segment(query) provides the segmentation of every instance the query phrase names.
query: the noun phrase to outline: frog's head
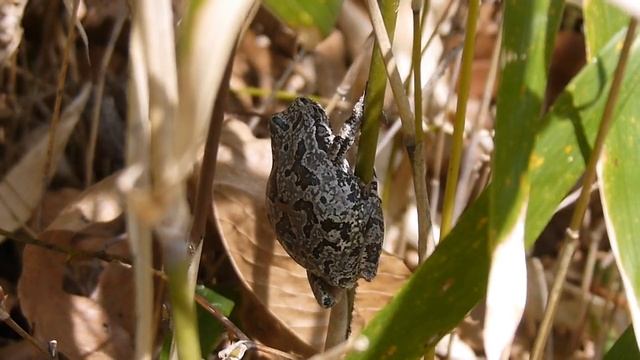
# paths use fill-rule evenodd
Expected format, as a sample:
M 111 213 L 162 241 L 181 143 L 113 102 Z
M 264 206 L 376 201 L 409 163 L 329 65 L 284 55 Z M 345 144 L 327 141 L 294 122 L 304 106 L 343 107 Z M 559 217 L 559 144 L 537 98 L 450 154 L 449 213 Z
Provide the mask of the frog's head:
M 271 137 L 272 150 L 275 156 L 279 152 L 289 152 L 288 146 L 291 146 L 290 142 L 295 141 L 301 137 L 312 135 L 314 134 L 316 122 L 327 122 L 326 115 L 321 106 L 314 101 L 303 97 L 301 97 L 294 100 L 285 111 L 275 114 L 271 117 L 269 125 Z

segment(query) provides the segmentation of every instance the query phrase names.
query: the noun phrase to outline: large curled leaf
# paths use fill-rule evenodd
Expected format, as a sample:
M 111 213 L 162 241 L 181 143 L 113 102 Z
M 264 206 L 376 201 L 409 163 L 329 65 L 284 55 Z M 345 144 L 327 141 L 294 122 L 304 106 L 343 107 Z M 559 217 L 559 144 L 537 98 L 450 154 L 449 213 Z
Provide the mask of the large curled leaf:
M 369 324 L 362 333 L 369 338 L 370 346 L 364 353 L 350 353 L 349 359 L 417 358 L 427 344 L 433 344 L 438 338 L 452 329 L 480 299 L 487 284 L 488 264 L 487 245 L 488 189 L 462 216 L 456 226 L 434 253 L 416 272 L 388 306 L 383 309 Z M 530 164 L 531 192 L 527 215 L 525 233 L 526 244 L 530 246 L 551 218 L 560 202 L 582 174 L 598 127 L 611 77 L 617 58 L 618 37 L 608 44 L 597 59 L 586 66 L 561 95 L 538 129 L 538 137 Z M 637 41 L 633 46 L 620 101 L 621 108 L 640 92 L 640 53 Z M 620 117 L 622 125 L 627 117 Z

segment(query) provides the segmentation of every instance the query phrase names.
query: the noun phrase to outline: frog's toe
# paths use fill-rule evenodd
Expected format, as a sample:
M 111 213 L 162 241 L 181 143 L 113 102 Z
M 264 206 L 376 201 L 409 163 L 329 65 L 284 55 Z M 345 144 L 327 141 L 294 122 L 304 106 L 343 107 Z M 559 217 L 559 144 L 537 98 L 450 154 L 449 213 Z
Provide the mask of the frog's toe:
M 312 273 L 307 271 L 308 280 L 315 298 L 319 305 L 325 308 L 331 308 L 336 304 L 339 293 L 340 288 L 332 286 L 323 279 Z

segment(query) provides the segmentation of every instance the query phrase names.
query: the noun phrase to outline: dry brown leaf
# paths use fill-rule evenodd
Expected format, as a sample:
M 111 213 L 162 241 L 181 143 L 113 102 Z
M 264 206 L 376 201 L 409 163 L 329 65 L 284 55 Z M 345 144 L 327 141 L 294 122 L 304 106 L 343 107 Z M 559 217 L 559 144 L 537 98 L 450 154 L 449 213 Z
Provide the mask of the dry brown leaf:
M 4 230 L 13 231 L 19 228 L 30 218 L 33 211 L 40 201 L 43 195 L 44 166 L 49 138 L 48 132 L 44 132 L 31 148 L 13 168 L 7 174 L 0 184 L 0 224 Z M 51 164 L 56 164 L 60 158 L 69 136 L 80 118 L 81 113 L 84 108 L 90 92 L 90 87 L 88 84 L 65 110 L 61 117 L 54 144 Z M 0 243 L 5 239 L 0 235 Z M 51 166 L 53 172 L 56 166 Z
M 222 134 L 218 158 L 217 173 L 214 183 L 215 212 L 222 239 L 235 269 L 244 284 L 279 323 L 270 326 L 272 335 L 276 332 L 280 335 L 261 340 L 266 342 L 279 341 L 275 346 L 293 347 L 292 340 L 300 341 L 316 351 L 323 348 L 329 312 L 318 305 L 309 287 L 305 270 L 291 259 L 277 241 L 267 219 L 264 204 L 266 182 L 271 164 L 271 153 L 269 140 L 254 138 L 247 126 L 239 121 L 231 120 L 226 123 Z M 370 283 L 361 280 L 357 292 L 353 327 L 356 332 L 382 307 L 387 303 L 408 276 L 409 272 L 401 260 L 383 253 L 377 277 Z
M 0 359 L 23 360 L 33 360 L 37 359 L 42 358 L 42 354 L 30 343 L 26 340 L 22 340 L 20 341 L 14 342 L 4 346 L 0 347 Z
M 96 259 L 79 259 L 38 247 L 27 246 L 23 253 L 23 268 L 18 287 L 18 294 L 23 312 L 31 325 L 35 336 L 43 340 L 57 339 L 60 351 L 71 358 L 94 359 L 114 358 L 121 359 L 130 358 L 133 350 L 132 337 L 134 320 L 133 307 L 132 275 L 130 270 L 116 264 L 106 263 Z M 115 175 L 91 187 L 63 211 L 39 237 L 43 241 L 70 248 L 88 251 L 106 250 L 111 254 L 128 255 L 127 239 L 117 236 L 125 231 L 121 215 L 123 208 L 115 191 Z M 68 293 L 69 289 L 84 295 Z

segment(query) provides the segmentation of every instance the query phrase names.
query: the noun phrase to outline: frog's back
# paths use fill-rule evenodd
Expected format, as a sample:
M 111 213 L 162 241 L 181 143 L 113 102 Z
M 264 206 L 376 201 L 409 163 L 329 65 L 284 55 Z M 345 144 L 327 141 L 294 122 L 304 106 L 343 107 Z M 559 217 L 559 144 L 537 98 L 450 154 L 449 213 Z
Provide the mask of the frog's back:
M 292 161 L 286 169 L 273 169 L 268 188 L 268 195 L 270 218 L 275 227 L 278 238 L 285 249 L 295 261 L 333 285 L 350 286 L 357 280 L 357 273 L 349 270 L 357 269 L 362 253 L 362 240 L 365 217 L 361 199 L 362 189 L 357 178 L 340 166 L 330 161 L 325 152 L 309 152 L 299 151 L 302 156 Z

